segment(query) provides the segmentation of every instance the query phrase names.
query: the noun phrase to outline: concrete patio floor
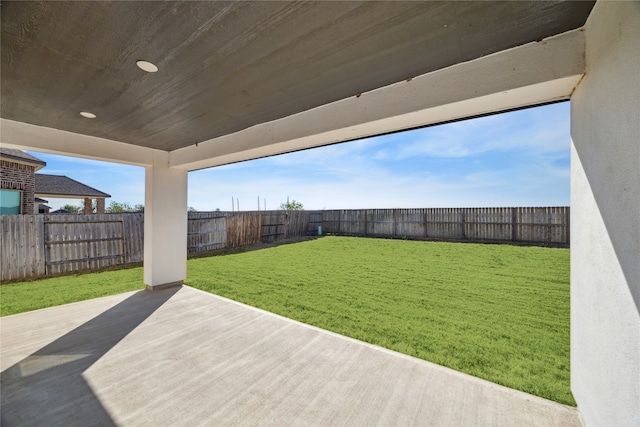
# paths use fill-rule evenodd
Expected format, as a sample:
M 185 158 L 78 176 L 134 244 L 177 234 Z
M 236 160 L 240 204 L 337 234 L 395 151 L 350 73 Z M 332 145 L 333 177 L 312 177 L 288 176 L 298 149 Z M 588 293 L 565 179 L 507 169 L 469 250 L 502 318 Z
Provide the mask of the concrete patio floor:
M 156 292 L 139 291 L 1 318 L 2 425 L 95 426 L 257 425 L 510 426 L 580 426 L 579 415 L 575 409 L 472 377 L 443 367 L 327 332 L 185 286 Z

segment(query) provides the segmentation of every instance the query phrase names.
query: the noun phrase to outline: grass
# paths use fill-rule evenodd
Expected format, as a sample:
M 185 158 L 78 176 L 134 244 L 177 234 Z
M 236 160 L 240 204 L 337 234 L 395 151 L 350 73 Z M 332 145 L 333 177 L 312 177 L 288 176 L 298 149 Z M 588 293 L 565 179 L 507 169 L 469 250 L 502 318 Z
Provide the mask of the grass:
M 510 387 L 566 404 L 575 405 L 569 386 L 569 250 L 544 248 L 337 237 L 326 237 L 316 240 L 237 254 L 189 260 L 186 284 L 335 332 L 414 356 Z M 138 268 L 1 286 L 2 316 L 24 308 L 54 305 L 142 288 L 142 270 Z
M 114 271 L 106 271 L 98 273 L 82 274 L 50 278 L 26 282 L 5 284 L 0 286 L 0 315 L 4 316 L 54 306 L 137 290 L 144 289 L 142 268 L 133 268 Z
M 192 260 L 188 264 L 188 285 L 345 335 L 420 358 L 510 387 L 566 404 L 575 405 L 569 383 L 569 250 L 544 248 L 336 237 L 327 237 L 317 240 L 241 254 Z

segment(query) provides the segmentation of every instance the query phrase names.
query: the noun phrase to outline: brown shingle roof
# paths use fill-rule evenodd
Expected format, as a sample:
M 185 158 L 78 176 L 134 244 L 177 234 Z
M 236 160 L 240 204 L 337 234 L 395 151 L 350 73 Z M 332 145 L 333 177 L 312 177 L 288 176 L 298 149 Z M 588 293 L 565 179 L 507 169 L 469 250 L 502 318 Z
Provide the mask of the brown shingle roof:
M 81 183 L 65 176 L 42 174 L 35 174 L 35 195 L 57 196 L 63 198 L 66 196 L 71 197 L 107 198 L 111 197 L 110 195 Z
M 43 161 L 23 151 L 15 149 L 4 148 L 0 148 L 0 157 L 5 158 L 9 160 L 13 160 L 17 161 L 21 163 L 26 163 L 31 164 L 35 166 L 39 169 L 46 166 L 46 162 Z

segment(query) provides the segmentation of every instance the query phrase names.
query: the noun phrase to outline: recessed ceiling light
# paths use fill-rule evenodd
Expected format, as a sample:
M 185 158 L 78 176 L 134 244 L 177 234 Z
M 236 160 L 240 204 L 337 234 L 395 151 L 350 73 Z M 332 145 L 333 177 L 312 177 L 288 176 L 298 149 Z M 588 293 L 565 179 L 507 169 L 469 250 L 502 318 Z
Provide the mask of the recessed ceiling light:
M 86 118 L 88 118 L 92 119 L 98 117 L 94 114 L 89 112 L 82 111 L 84 112 L 80 112 L 80 115 Z
M 147 61 L 140 60 L 135 64 L 141 69 L 147 72 L 154 73 L 158 71 L 158 67 L 152 63 Z

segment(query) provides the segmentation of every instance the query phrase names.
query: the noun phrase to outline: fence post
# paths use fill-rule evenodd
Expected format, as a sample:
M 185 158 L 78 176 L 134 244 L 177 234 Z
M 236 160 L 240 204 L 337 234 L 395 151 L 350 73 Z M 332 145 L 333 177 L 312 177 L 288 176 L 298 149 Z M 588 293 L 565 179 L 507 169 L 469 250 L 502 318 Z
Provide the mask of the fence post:
M 397 214 L 396 216 L 397 210 L 395 209 L 394 208 L 392 212 L 393 220 L 393 236 L 396 237 L 397 235 Z
M 45 239 L 44 220 L 44 215 L 37 215 L 37 229 L 35 237 L 36 238 L 37 254 L 37 264 L 38 268 L 36 277 L 44 276 L 45 272 L 45 247 L 44 243 Z
M 122 217 L 120 224 L 121 224 L 121 228 L 122 238 L 118 241 L 120 241 L 121 259 L 121 264 L 125 264 L 126 263 L 125 244 L 125 240 L 127 235 L 125 232 L 125 224 L 124 217 Z
M 368 218 L 367 211 L 365 208 L 364 213 L 364 236 L 368 236 Z
M 551 230 L 552 228 L 551 223 L 552 225 L 551 219 L 552 221 L 551 208 L 547 208 L 546 210 L 547 222 L 547 242 L 551 242 L 552 240 L 552 232 Z
M 288 211 L 286 211 L 283 221 L 284 226 L 283 224 L 284 229 L 283 234 L 286 240 L 289 236 L 290 231 L 288 230 L 290 229 L 291 213 Z M 275 239 L 278 239 L 277 235 Z
M 428 209 L 424 209 L 424 220 L 425 230 L 424 235 L 425 239 L 428 238 Z
M 512 235 L 512 240 L 513 242 L 517 241 L 517 235 L 518 237 L 517 228 L 517 209 L 520 209 L 518 208 L 510 208 L 511 209 Z
M 466 221 L 466 208 L 463 208 L 461 214 L 461 233 L 462 239 L 466 239 L 466 229 L 465 225 Z

